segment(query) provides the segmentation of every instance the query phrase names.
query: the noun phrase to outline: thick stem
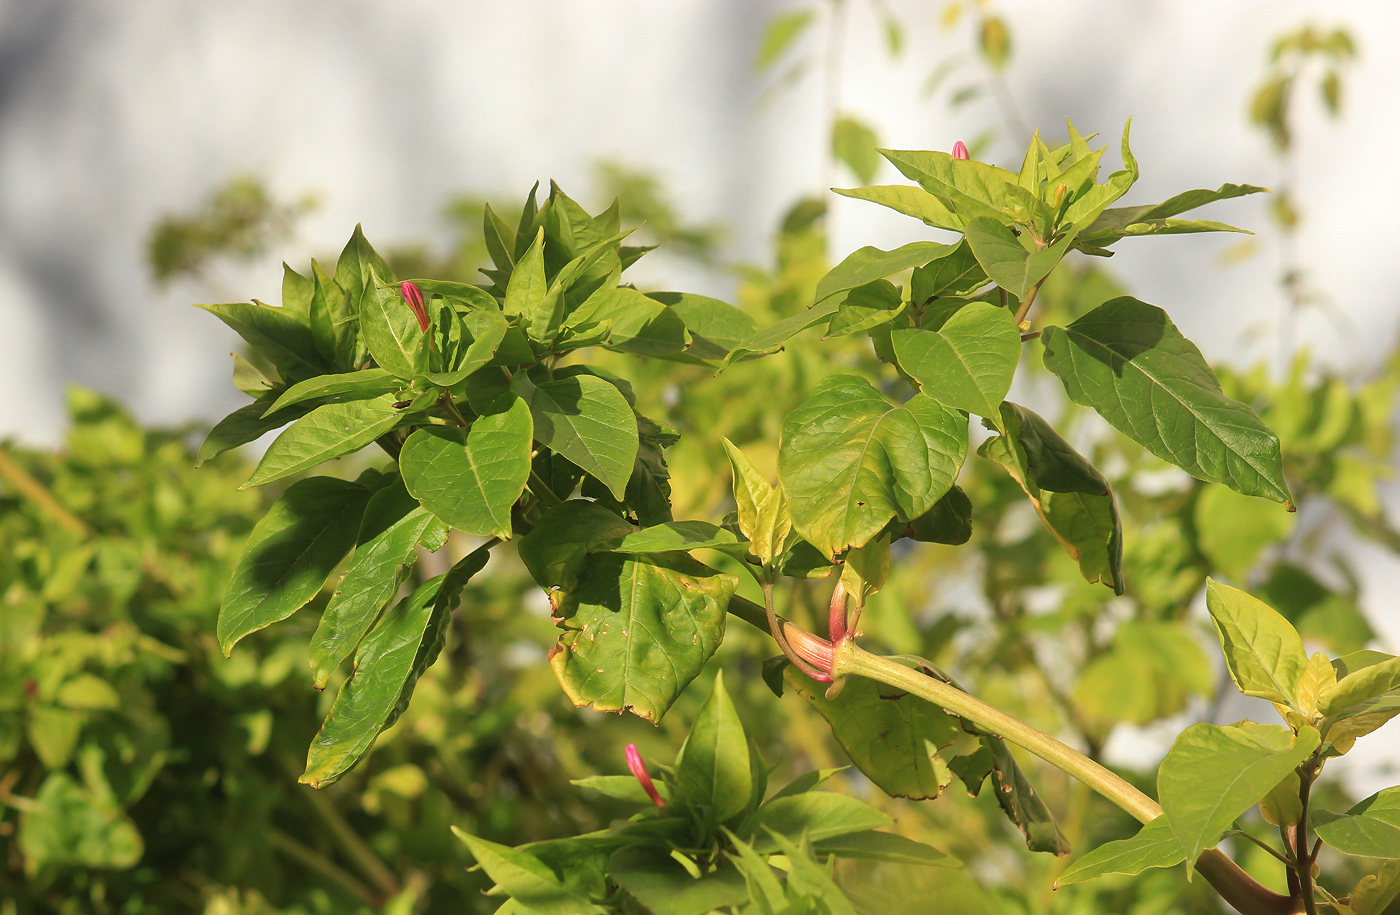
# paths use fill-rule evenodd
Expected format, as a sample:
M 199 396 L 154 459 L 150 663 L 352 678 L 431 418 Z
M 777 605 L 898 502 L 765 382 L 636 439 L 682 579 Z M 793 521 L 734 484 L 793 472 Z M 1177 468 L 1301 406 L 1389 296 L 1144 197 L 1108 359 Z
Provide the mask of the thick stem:
M 1163 814 L 1159 804 L 1119 776 L 1060 741 L 957 688 L 917 672 L 893 660 L 871 655 L 848 639 L 834 647 L 833 676 L 855 675 L 877 680 L 927 700 L 985 728 L 1056 766 L 1079 780 L 1146 825 Z M 1204 851 L 1196 863 L 1196 868 L 1228 903 L 1244 915 L 1294 915 L 1298 910 L 1293 900 L 1270 891 L 1255 881 L 1217 848 Z

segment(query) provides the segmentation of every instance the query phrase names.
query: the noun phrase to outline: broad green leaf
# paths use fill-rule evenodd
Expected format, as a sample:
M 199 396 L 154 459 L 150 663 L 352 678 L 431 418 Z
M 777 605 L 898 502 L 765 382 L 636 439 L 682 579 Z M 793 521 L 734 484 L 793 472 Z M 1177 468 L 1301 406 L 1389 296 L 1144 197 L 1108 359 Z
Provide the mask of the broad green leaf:
M 1043 333 L 1045 366 L 1061 378 L 1071 401 L 1097 410 L 1109 423 L 1153 453 L 1203 481 L 1222 483 L 1246 495 L 1261 495 L 1294 508 L 1283 474 L 1279 441 L 1248 406 L 1223 395 L 1216 377 L 1194 345 L 1184 338 L 1162 310 L 1127 296 L 1109 300 L 1065 328 L 1047 327 Z
M 479 865 L 505 894 L 525 908 L 525 912 L 547 915 L 605 915 L 606 911 L 572 888 L 565 886 L 554 872 L 534 855 L 479 838 L 453 826 L 453 833 L 466 844 Z
M 921 542 L 961 545 L 970 539 L 972 531 L 971 502 L 961 488 L 955 485 L 928 511 L 904 525 L 896 527 L 897 537 L 906 537 Z
M 426 371 L 428 367 L 429 336 L 421 327 L 413 311 L 405 301 L 399 287 L 394 285 L 385 285 L 381 275 L 372 271 L 360 305 L 360 332 L 371 355 L 380 367 L 399 377 L 407 379 Z
M 833 375 L 820 383 L 806 402 L 785 418 L 779 457 L 779 474 L 795 530 L 829 557 L 849 547 L 864 545 L 894 517 L 911 519 L 923 514 L 950 489 L 966 454 L 967 440 L 963 416 L 920 393 L 900 407 L 892 404 L 864 379 L 848 375 Z
M 224 452 L 256 440 L 266 434 L 306 415 L 317 405 L 305 402 L 266 416 L 267 409 L 280 393 L 281 389 L 274 389 L 255 401 L 243 406 L 221 419 L 209 432 L 201 445 L 196 462 L 198 466 Z
M 370 499 L 361 522 L 355 551 L 326 608 L 310 644 L 308 656 L 316 689 L 323 689 L 332 673 L 352 653 L 406 578 L 416 558 L 416 548 L 434 519 L 407 492 L 398 480 L 378 492 Z
M 1020 355 L 1022 345 L 1014 317 L 1008 309 L 981 302 L 973 302 L 957 311 L 936 332 L 914 328 L 894 330 L 890 335 L 901 368 L 918 382 L 922 391 L 947 406 L 984 416 L 995 416 L 1010 387 Z
M 743 905 L 750 898 L 745 879 L 735 867 L 726 863 L 696 880 L 665 848 L 633 845 L 617 850 L 607 861 L 607 875 L 655 915 L 702 915 L 723 907 Z
M 965 239 L 949 253 L 915 269 L 911 275 L 910 290 L 912 304 L 918 309 L 923 309 L 936 297 L 954 297 L 970 295 L 989 281 Z M 921 326 L 930 326 L 925 322 Z
M 988 439 L 979 449 L 979 454 L 1002 465 L 1025 491 L 1042 520 L 1068 554 L 1078 562 L 1082 574 L 1088 582 L 1100 581 L 1120 594 L 1125 586 L 1122 567 L 1122 529 L 1116 502 L 1107 480 L 1067 443 L 1043 418 L 1023 407 L 1009 402 L 1002 404 L 998 426 L 1004 434 Z
M 677 759 L 672 783 L 675 802 L 693 810 L 702 822 L 714 825 L 724 823 L 747 809 L 754 789 L 748 740 L 738 714 L 725 689 L 721 672 L 717 674 L 712 692 L 700 709 Z
M 226 593 L 218 617 L 217 634 L 221 650 L 227 657 L 241 638 L 291 615 L 314 597 L 353 544 L 372 490 L 363 485 L 327 477 L 317 477 L 293 483 L 255 525 Z
M 833 300 L 838 302 L 837 309 L 829 322 L 824 334 L 824 338 L 846 335 L 867 331 L 891 322 L 905 310 L 899 291 L 887 280 L 876 280 L 848 291 Z
M 752 842 L 756 851 L 774 851 L 774 844 L 766 833 L 770 831 L 795 840 L 804 837 L 813 842 L 842 835 L 887 827 L 893 822 L 889 816 L 866 803 L 850 796 L 823 791 L 814 791 L 774 799 L 760 806 L 753 820 L 754 829 Z
M 821 855 L 831 854 L 841 858 L 872 860 L 897 864 L 960 868 L 963 863 L 936 848 L 894 833 L 867 831 L 848 834 L 814 842 L 813 851 Z
M 1000 287 L 1022 299 L 1048 275 L 1069 249 L 1074 239 L 1073 233 L 1066 233 L 1056 243 L 1040 249 L 1025 229 L 1019 230 L 1019 234 L 999 219 L 979 216 L 968 221 L 965 231 L 968 243 L 987 276 Z
M 876 203 L 917 219 L 932 227 L 961 232 L 964 226 L 962 218 L 952 211 L 944 201 L 922 188 L 902 185 L 886 185 L 847 189 L 832 189 L 836 194 L 856 199 L 861 199 Z
M 661 302 L 630 287 L 601 288 L 570 317 L 571 325 L 577 321 L 610 322 L 612 326 L 606 341 L 610 348 L 637 355 L 659 357 L 675 355 L 685 350 L 688 342 L 685 324 L 679 315 Z
M 356 395 L 352 399 L 361 400 L 400 390 L 405 386 L 401 380 L 381 368 L 372 368 L 350 373 L 321 375 L 299 382 L 283 392 L 264 413 L 264 418 L 289 406 L 315 398 L 345 395 Z
M 1186 860 L 1194 863 L 1202 851 L 1215 846 L 1237 817 L 1254 805 L 1291 771 L 1310 757 L 1319 745 L 1318 732 L 1305 727 L 1295 740 L 1287 728 L 1256 725 L 1222 727 L 1201 722 L 1181 732 L 1158 772 L 1158 796 L 1174 835 L 1184 850 Z
M 1339 677 L 1335 689 L 1322 705 L 1321 712 L 1325 718 L 1322 725 L 1326 738 L 1338 743 L 1373 732 L 1400 713 L 1400 659 L 1374 651 L 1359 651 L 1332 661 Z
M 975 217 L 984 216 L 1009 225 L 1010 217 L 1005 211 L 1008 205 L 1008 189 L 1019 184 L 1015 174 L 992 165 L 972 159 L 954 159 L 950 153 L 940 151 L 882 150 L 881 154 L 890 161 L 906 176 L 943 201 L 960 221 L 959 230 Z
M 520 539 L 517 549 L 522 562 L 540 587 L 552 592 L 551 600 L 559 599 L 576 588 L 589 554 L 596 551 L 595 544 L 604 544 L 618 540 L 636 531 L 634 527 L 606 508 L 589 500 L 570 500 L 552 508 L 544 514 L 531 532 Z
M 393 275 L 384 259 L 374 250 L 365 237 L 361 228 L 358 224 L 338 259 L 335 274 L 335 281 L 350 294 L 353 304 L 358 307 L 363 292 L 374 285 L 373 275 L 377 275 L 383 283 L 392 281 Z
M 1342 815 L 1321 810 L 1313 813 L 1312 820 L 1317 835 L 1330 846 L 1348 855 L 1377 858 L 1400 859 L 1400 788 L 1387 788 L 1358 803 Z
M 1301 640 L 1296 631 L 1281 615 L 1247 593 L 1207 579 L 1207 606 L 1218 633 L 1230 673 L 1242 693 L 1289 706 L 1295 706 L 1297 688 L 1308 659 Z
M 511 387 L 525 399 L 533 418 L 535 440 L 571 461 L 584 471 L 600 480 L 618 500 L 623 500 L 639 448 L 637 421 L 630 405 L 615 386 L 593 374 L 578 374 L 535 385 L 520 371 L 513 378 Z
M 1212 485 L 1204 488 L 1196 502 L 1194 518 L 1200 548 L 1216 569 L 1234 581 L 1243 582 L 1258 558 L 1269 547 L 1286 540 L 1296 525 L 1296 514 L 1281 512 L 1271 503 L 1240 494 L 1224 486 Z
M 832 128 L 832 154 L 835 159 L 849 167 L 861 183 L 866 184 L 872 181 L 880 166 L 880 157 L 876 150 L 879 140 L 873 128 L 857 118 L 846 114 L 837 118 Z
M 396 406 L 397 394 L 386 394 L 374 398 L 325 404 L 317 407 L 278 436 L 264 454 L 253 474 L 242 488 L 265 484 L 314 467 L 322 463 L 355 451 L 373 442 L 396 425 L 403 414 Z
M 737 578 L 716 572 L 681 553 L 632 556 L 605 553 L 588 557 L 574 590 L 565 593 L 557 612 L 565 629 L 551 655 L 551 664 L 565 692 L 576 705 L 588 705 L 600 711 L 629 711 L 656 722 L 712 655 L 723 636 L 726 606 L 738 583 Z
M 690 336 L 691 342 L 684 352 L 670 355 L 664 358 L 717 366 L 736 347 L 756 334 L 759 329 L 754 319 L 743 311 L 723 301 L 693 294 L 672 292 L 651 292 L 646 295 L 667 306 L 682 321 Z
M 304 317 L 286 309 L 252 303 L 196 305 L 213 314 L 238 333 L 247 343 L 273 363 L 288 380 L 319 374 L 327 368 L 320 354 Z
M 1393 859 L 1383 863 L 1377 873 L 1363 877 L 1352 891 L 1349 903 L 1350 915 L 1381 915 L 1400 893 L 1400 861 Z
M 1107 843 L 1087 853 L 1074 862 L 1055 882 L 1056 888 L 1114 874 L 1134 876 L 1152 868 L 1171 867 L 1185 860 L 1185 854 L 1166 817 L 1160 815 L 1131 838 Z
M 509 539 L 511 535 L 511 508 L 523 492 L 530 473 L 533 429 L 529 406 L 513 392 L 506 392 L 466 429 L 449 426 L 424 426 L 412 432 L 400 453 L 400 469 L 409 492 L 442 521 L 464 533 Z
M 810 25 L 815 17 L 811 9 L 793 9 L 776 14 L 769 21 L 764 31 L 754 65 L 757 72 L 761 74 L 771 69 Z
M 614 537 L 595 540 L 590 545 L 592 551 L 607 551 L 623 553 L 648 553 L 682 551 L 706 548 L 717 549 L 727 552 L 741 552 L 747 548 L 732 531 L 709 522 L 699 521 L 673 521 L 652 526 Z
M 632 802 L 643 806 L 653 804 L 652 800 L 635 777 L 628 776 L 592 776 L 571 780 L 569 784 L 594 790 L 607 797 Z M 663 782 L 658 781 L 653 784 L 663 799 L 669 802 L 670 794 L 668 786 Z
M 910 268 L 923 266 L 948 256 L 957 250 L 957 246 L 917 240 L 887 252 L 871 246 L 863 247 L 850 254 L 820 280 L 817 286 L 815 299 L 819 302 L 839 292 L 858 287 L 870 282 L 890 276 Z
M 957 720 L 933 704 L 875 681 L 850 677 L 836 699 L 826 699 L 825 689 L 789 667 L 784 680 L 805 699 L 828 721 L 834 736 L 855 765 L 883 791 L 893 797 L 908 797 L 915 800 L 937 798 L 954 777 L 942 754 L 964 734 Z

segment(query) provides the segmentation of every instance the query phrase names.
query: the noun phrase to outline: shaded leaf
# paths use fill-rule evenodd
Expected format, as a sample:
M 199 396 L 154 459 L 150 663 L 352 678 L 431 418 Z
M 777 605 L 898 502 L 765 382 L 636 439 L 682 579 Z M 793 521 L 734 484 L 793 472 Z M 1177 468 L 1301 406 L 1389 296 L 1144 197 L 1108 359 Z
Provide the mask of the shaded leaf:
M 699 711 L 677 759 L 672 785 L 674 801 L 694 811 L 701 821 L 716 826 L 747 810 L 754 790 L 748 741 L 737 712 L 725 689 L 721 672 L 716 677 L 713 690 Z
M 593 374 L 578 374 L 535 385 L 520 371 L 511 381 L 513 389 L 525 399 L 533 418 L 535 440 L 571 461 L 584 471 L 601 481 L 618 500 L 624 499 L 626 487 L 632 473 L 639 446 L 637 423 L 631 406 L 615 386 Z
M 244 488 L 268 483 L 312 468 L 320 464 L 363 448 L 397 425 L 403 413 L 396 406 L 397 394 L 386 394 L 374 398 L 325 404 L 317 407 L 280 434 L 267 449 Z

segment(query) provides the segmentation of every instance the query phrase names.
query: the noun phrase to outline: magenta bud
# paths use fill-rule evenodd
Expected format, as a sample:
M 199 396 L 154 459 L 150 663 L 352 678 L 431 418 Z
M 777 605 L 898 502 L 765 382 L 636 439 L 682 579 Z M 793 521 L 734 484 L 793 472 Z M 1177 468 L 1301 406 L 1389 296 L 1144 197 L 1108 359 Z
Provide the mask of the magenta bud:
M 954 144 L 952 152 L 952 158 L 966 160 L 970 158 L 968 150 L 964 142 L 960 140 Z
M 409 281 L 402 281 L 401 286 L 401 292 L 405 302 L 413 312 L 421 328 L 425 333 L 428 329 L 429 324 L 422 292 L 415 284 Z
M 648 772 L 644 762 L 635 744 L 628 744 L 625 753 L 628 767 L 632 775 L 636 778 L 655 805 L 659 808 L 664 806 L 664 802 L 654 784 Z

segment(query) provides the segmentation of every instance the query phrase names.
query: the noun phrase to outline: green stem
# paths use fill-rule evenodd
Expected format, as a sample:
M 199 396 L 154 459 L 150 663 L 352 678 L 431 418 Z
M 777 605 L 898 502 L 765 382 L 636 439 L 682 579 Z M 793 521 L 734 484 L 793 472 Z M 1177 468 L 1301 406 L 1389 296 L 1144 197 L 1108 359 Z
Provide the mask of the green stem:
M 1318 915 L 1314 897 L 1312 871 L 1315 854 L 1309 852 L 1307 834 L 1311 785 L 1317 776 L 1318 768 L 1314 761 L 1310 760 L 1300 769 L 1300 795 L 1301 811 L 1295 834 L 1294 858 L 1298 862 L 1297 873 L 1300 890 L 1299 894 L 1307 915 Z
M 857 675 L 885 683 L 927 700 L 995 733 L 1000 737 L 1027 750 L 1073 776 L 1146 825 L 1163 814 L 1159 804 L 1119 776 L 1060 741 L 957 688 L 921 674 L 893 660 L 868 653 L 848 639 L 835 646 L 832 670 L 833 676 Z M 1244 915 L 1295 915 L 1299 911 L 1292 899 L 1272 892 L 1255 881 L 1217 848 L 1204 851 L 1194 866 L 1227 902 Z
M 553 491 L 538 475 L 532 467 L 529 478 L 529 488 L 533 494 L 548 506 L 552 507 L 561 504 L 561 501 Z
M 1031 289 L 1024 300 L 1021 303 L 1014 317 L 1015 322 L 1018 326 L 1025 320 L 1038 294 L 1042 283 L 1037 283 Z
M 91 535 L 91 531 L 85 523 L 57 500 L 52 493 L 15 462 L 3 447 L 0 447 L 0 475 L 16 492 L 32 501 L 37 508 L 55 522 L 81 539 L 88 539 Z

